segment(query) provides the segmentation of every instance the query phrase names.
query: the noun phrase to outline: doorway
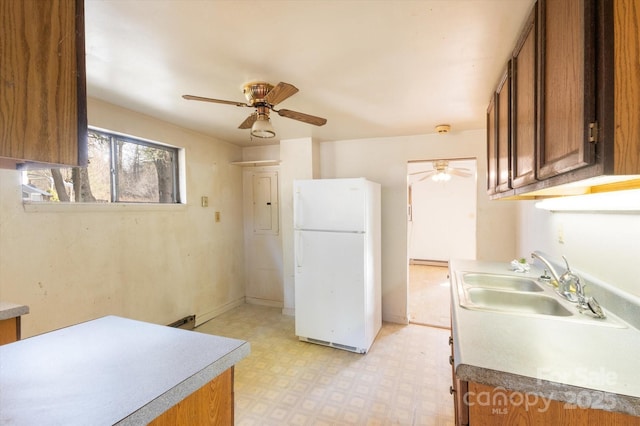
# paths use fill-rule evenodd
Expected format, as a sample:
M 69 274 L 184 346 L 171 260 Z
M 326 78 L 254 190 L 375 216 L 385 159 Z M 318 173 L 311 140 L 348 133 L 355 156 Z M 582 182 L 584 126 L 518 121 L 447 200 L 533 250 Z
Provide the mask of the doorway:
M 409 162 L 407 170 L 407 185 L 408 215 L 407 233 L 408 249 L 408 305 L 409 322 L 443 328 L 450 328 L 450 291 L 448 275 L 448 261 L 453 258 L 475 259 L 476 247 L 476 225 L 477 163 L 475 158 L 459 158 L 457 159 L 437 159 Z

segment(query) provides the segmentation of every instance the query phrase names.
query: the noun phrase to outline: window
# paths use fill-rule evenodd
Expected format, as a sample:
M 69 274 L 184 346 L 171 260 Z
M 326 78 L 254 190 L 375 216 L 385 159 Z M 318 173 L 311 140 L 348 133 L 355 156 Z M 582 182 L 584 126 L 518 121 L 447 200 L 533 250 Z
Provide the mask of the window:
M 119 135 L 100 130 L 88 129 L 88 151 L 89 163 L 87 167 L 39 170 L 28 170 L 23 172 L 22 194 L 25 201 L 119 203 L 179 203 L 178 166 L 178 149 L 126 136 Z

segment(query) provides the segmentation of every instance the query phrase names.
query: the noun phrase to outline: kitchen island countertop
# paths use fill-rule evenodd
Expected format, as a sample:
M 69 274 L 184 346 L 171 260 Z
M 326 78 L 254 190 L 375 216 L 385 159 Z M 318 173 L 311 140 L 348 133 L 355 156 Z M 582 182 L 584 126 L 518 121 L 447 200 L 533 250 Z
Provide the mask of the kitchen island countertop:
M 29 313 L 29 309 L 28 306 L 1 301 L 0 302 L 0 320 L 4 320 L 13 318 L 21 316 Z
M 40 335 L 0 347 L 0 425 L 54 424 L 59 425 L 123 425 L 146 424 L 231 367 L 250 353 L 250 346 L 248 342 L 132 320 L 114 316 L 109 316 Z

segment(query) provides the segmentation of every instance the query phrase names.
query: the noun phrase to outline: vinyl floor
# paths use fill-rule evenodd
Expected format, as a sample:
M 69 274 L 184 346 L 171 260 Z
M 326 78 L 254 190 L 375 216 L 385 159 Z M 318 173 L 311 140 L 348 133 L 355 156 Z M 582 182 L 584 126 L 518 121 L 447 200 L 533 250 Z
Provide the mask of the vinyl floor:
M 235 425 L 333 425 L 454 425 L 453 402 L 449 392 L 451 381 L 451 368 L 449 364 L 448 330 L 414 324 L 404 325 L 384 323 L 370 351 L 364 355 L 299 341 L 294 334 L 294 318 L 282 315 L 280 308 L 275 308 L 245 304 L 229 311 L 198 327 L 196 331 L 247 340 L 251 345 L 251 354 L 235 366 Z

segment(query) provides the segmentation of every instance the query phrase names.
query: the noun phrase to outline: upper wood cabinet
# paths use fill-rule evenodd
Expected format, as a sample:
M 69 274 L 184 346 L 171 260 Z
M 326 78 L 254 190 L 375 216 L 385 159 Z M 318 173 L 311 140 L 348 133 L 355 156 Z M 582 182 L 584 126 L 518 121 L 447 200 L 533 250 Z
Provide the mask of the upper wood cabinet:
M 604 87 L 605 91 L 602 95 L 604 105 L 600 111 L 601 130 L 611 139 L 603 156 L 605 170 L 617 174 L 640 174 L 640 3 L 636 0 L 615 0 L 612 5 L 613 11 L 605 9 L 605 25 L 614 28 L 613 41 L 604 45 L 605 54 L 602 63 L 605 70 L 603 79 L 614 83 Z
M 511 131 L 511 69 L 508 65 L 490 102 L 487 112 L 487 135 L 488 141 L 487 146 L 488 194 L 500 194 L 509 189 L 511 182 L 510 177 Z
M 509 64 L 496 91 L 496 115 L 497 119 L 496 138 L 496 151 L 497 191 L 502 192 L 510 189 L 510 173 L 509 166 L 511 150 L 510 143 L 511 145 L 511 69 Z
M 496 96 L 494 92 L 487 109 L 487 192 L 491 195 L 497 193 L 497 143 L 496 145 L 497 131 L 496 100 Z
M 640 3 L 636 0 L 539 0 L 535 5 L 516 44 L 510 63 L 512 72 L 510 133 L 511 139 L 509 186 L 497 185 L 497 190 L 488 189 L 492 198 L 529 198 L 634 188 L 640 188 L 640 45 Z M 489 140 L 488 147 L 497 142 Z
M 87 160 L 87 142 L 86 89 L 84 37 L 84 0 L 0 0 L 0 136 L 0 167 L 13 168 L 21 164 L 38 163 L 43 166 L 72 166 L 85 165 Z
M 512 64 L 512 117 L 511 164 L 511 184 L 513 188 L 518 188 L 536 181 L 536 160 L 537 110 L 536 106 L 537 98 L 536 68 L 537 64 L 537 5 L 534 5 L 520 38 L 517 43 L 513 53 Z
M 538 5 L 539 23 L 539 109 L 538 178 L 544 179 L 591 164 L 595 161 L 595 138 L 589 138 L 589 129 L 596 125 L 596 95 L 595 76 L 596 64 L 595 41 L 596 29 L 595 12 L 595 2 L 591 0 L 540 0 Z

